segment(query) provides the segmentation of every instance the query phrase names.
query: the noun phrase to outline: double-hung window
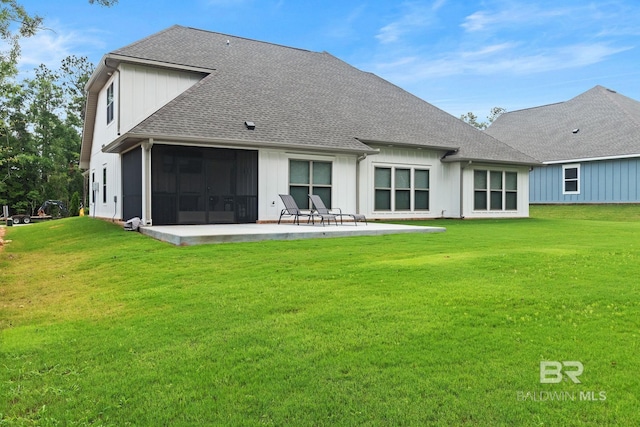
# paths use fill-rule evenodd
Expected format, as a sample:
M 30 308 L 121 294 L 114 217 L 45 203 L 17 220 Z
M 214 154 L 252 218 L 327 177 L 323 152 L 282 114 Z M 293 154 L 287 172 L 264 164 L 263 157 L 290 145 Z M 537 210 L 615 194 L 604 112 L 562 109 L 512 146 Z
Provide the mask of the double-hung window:
M 318 195 L 327 207 L 331 207 L 332 181 L 332 163 L 326 161 L 304 160 L 297 160 L 291 159 L 289 163 L 289 192 L 296 202 L 299 208 L 304 209 L 310 208 L 308 196 L 310 194 Z
M 377 166 L 374 170 L 374 209 L 377 211 L 425 211 L 429 210 L 429 170 L 425 169 L 398 167 L 391 166 L 387 167 Z
M 580 194 L 580 164 L 571 164 L 569 165 L 563 165 L 562 169 L 563 173 L 563 194 Z
M 107 90 L 106 95 L 106 110 L 107 124 L 109 124 L 113 121 L 114 117 L 114 86 L 113 82 L 108 86 Z
M 474 210 L 517 210 L 517 172 L 500 171 L 490 170 L 474 170 Z

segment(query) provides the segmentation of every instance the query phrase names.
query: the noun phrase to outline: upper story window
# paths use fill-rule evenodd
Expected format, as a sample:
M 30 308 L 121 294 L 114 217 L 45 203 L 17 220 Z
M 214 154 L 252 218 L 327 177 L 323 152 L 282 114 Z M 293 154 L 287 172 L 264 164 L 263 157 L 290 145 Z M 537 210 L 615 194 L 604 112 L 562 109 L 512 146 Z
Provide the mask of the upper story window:
M 517 173 L 504 171 L 474 170 L 474 210 L 517 210 Z
M 107 89 L 107 99 L 106 97 L 107 103 L 106 115 L 107 117 L 107 124 L 111 123 L 113 121 L 114 117 L 114 86 L 113 82 L 112 82 Z
M 580 164 L 571 164 L 569 165 L 563 165 L 563 194 L 580 194 Z

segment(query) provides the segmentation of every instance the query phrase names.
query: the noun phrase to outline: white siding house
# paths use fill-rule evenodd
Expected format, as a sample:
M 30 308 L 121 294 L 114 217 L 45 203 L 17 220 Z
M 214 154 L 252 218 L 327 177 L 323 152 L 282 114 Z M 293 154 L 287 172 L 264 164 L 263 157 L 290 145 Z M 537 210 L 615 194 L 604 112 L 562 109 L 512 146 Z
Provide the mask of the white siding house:
M 278 221 L 283 206 L 278 194 L 293 194 L 301 208 L 308 208 L 307 194 L 318 194 L 328 206 L 339 207 L 345 212 L 365 214 L 369 219 L 407 219 L 453 217 L 528 217 L 528 171 L 536 160 L 502 143 L 374 75 L 358 70 L 326 53 L 318 53 L 184 27 L 176 26 L 105 55 L 87 85 L 88 100 L 80 163 L 90 176 L 90 215 L 125 220 L 138 215 L 145 225 L 175 224 L 263 222 Z

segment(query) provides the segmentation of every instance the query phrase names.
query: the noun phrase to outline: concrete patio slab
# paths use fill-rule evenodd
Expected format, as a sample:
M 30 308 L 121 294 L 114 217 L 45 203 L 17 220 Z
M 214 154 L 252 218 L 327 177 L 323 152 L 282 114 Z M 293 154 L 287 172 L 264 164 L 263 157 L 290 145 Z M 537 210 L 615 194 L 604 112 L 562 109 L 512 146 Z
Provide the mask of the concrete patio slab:
M 447 231 L 442 227 L 416 226 L 369 222 L 368 225 L 360 224 L 356 226 L 351 223 L 334 226 L 280 224 L 220 224 L 198 225 L 153 226 L 140 228 L 141 233 L 159 240 L 180 246 L 186 246 L 204 244 L 242 242 L 252 242 L 268 240 L 294 240 L 316 238 L 326 238 L 360 236 L 370 236 L 390 234 L 413 233 L 433 233 Z

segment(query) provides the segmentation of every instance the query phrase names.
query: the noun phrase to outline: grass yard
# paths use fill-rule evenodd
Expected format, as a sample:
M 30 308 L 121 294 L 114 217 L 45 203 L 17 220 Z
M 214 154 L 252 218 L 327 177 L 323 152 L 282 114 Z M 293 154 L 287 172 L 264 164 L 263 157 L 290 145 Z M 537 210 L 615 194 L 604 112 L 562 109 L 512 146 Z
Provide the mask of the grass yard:
M 435 425 L 503 426 L 640 425 L 640 206 L 532 206 L 530 220 L 433 220 L 424 224 L 448 227 L 445 233 L 175 247 L 91 218 L 73 218 L 8 229 L 5 238 L 13 240 L 0 253 L 0 426 L 164 426 L 284 426 L 402 426 Z M 579 361 L 585 369 L 575 384 L 567 374 L 560 383 L 540 383 L 541 361 Z M 567 364 L 563 372 L 571 374 L 578 368 Z

